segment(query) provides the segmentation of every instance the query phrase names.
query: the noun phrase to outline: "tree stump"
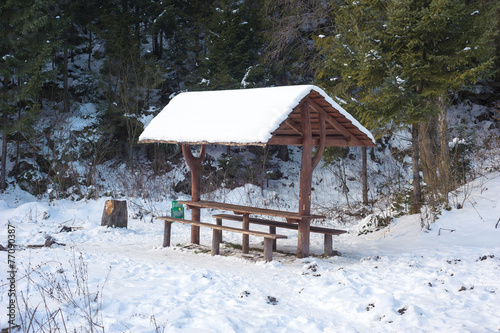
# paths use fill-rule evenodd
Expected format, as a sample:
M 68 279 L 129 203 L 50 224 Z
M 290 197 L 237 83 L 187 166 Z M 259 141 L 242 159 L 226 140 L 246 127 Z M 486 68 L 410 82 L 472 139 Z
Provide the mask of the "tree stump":
M 127 202 L 125 201 L 111 200 L 107 200 L 104 209 L 101 222 L 101 226 L 127 228 L 128 219 L 127 208 Z

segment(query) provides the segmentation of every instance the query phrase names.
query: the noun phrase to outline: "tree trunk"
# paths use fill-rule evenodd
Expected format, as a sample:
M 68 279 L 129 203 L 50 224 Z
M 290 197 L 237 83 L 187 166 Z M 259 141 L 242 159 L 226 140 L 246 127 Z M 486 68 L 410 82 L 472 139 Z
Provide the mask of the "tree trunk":
M 420 156 L 420 160 L 423 174 L 423 180 L 427 185 L 429 189 L 435 188 L 437 186 L 436 169 L 435 162 L 436 164 L 436 157 L 434 153 L 432 144 L 431 135 L 431 125 L 434 121 L 432 119 L 428 122 L 424 122 L 420 123 L 419 128 Z
M 416 213 L 420 211 L 422 196 L 420 184 L 419 163 L 419 141 L 418 124 L 413 124 L 411 129 L 412 133 L 412 161 L 413 183 L 413 197 L 411 211 L 412 213 Z
M 363 205 L 367 205 L 368 203 L 368 191 L 367 170 L 367 147 L 362 147 L 362 195 Z
M 280 145 L 279 148 L 278 156 L 277 157 L 281 159 L 281 160 L 285 162 L 289 161 L 289 157 L 288 148 L 286 145 Z
M 92 32 L 93 31 L 89 30 L 89 36 L 88 53 L 88 70 L 91 71 L 91 66 L 92 50 L 93 50 L 92 43 Z
M 160 44 L 159 45 L 159 58 L 163 57 L 162 56 L 163 46 L 163 31 L 160 31 L 160 35 L 159 40 Z
M 159 51 L 158 32 L 154 31 L 152 34 L 153 53 L 158 59 L 159 57 Z
M 0 182 L 0 190 L 3 191 L 6 189 L 6 171 L 7 149 L 7 111 L 3 109 L 2 121 L 3 125 L 2 136 L 2 150 L 1 161 Z
M 441 202 L 445 205 L 448 205 L 448 194 L 450 190 L 451 184 L 451 172 L 450 163 L 448 131 L 447 118 L 447 105 L 445 104 L 444 97 L 440 97 L 439 102 L 440 112 L 438 118 L 438 122 L 440 137 L 440 160 L 438 164 L 440 177 Z
M 64 93 L 63 100 L 64 106 L 63 106 L 65 114 L 69 112 L 69 92 L 68 71 L 68 55 L 67 40 L 66 38 L 64 45 L 63 58 L 63 67 L 64 65 L 63 74 L 63 95 Z
M 127 202 L 125 201 L 111 200 L 107 200 L 104 208 L 101 222 L 101 226 L 127 228 L 127 222 L 128 218 L 127 209 Z

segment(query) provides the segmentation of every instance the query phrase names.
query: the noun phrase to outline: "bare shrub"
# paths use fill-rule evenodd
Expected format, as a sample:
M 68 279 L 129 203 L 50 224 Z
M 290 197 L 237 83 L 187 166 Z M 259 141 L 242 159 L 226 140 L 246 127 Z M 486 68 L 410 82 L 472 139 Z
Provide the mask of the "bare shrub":
M 60 262 L 53 266 L 48 263 L 39 264 L 33 268 L 27 267 L 25 276 L 28 281 L 26 291 L 18 293 L 17 298 L 18 310 L 20 314 L 21 331 L 25 333 L 36 332 L 104 332 L 102 313 L 102 295 L 109 273 L 102 284 L 94 289 L 90 287 L 89 282 L 88 268 L 81 254 L 74 253 L 69 263 L 70 267 L 66 269 Z

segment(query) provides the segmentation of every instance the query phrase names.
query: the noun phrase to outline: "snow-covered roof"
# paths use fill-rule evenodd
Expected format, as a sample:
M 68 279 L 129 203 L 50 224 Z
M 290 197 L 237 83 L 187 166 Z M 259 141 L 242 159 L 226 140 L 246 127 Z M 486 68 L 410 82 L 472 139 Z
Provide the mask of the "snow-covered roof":
M 372 146 L 374 142 L 373 135 L 341 107 L 320 88 L 313 85 L 299 85 L 263 88 L 194 92 L 185 92 L 175 96 L 163 110 L 153 119 L 140 136 L 139 142 L 189 143 L 194 144 L 206 143 L 232 145 L 258 145 L 273 144 L 272 138 L 281 128 L 283 133 L 295 129 L 296 135 L 300 135 L 300 118 L 298 125 L 289 118 L 298 105 L 313 92 L 318 102 L 316 106 L 324 109 L 329 108 L 331 114 L 335 113 L 338 122 L 349 127 L 352 135 L 358 137 L 348 145 L 361 145 Z

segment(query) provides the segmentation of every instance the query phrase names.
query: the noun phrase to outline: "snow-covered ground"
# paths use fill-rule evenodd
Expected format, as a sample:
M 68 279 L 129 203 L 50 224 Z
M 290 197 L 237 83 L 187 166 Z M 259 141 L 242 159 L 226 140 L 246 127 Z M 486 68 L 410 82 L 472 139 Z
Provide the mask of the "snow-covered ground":
M 453 199 L 464 203 L 463 208 L 444 211 L 428 231 L 421 228 L 421 215 L 406 216 L 395 220 L 388 228 L 358 237 L 358 230 L 366 221 L 346 227 L 350 232 L 335 238 L 334 246 L 342 255 L 329 258 L 322 257 L 322 236 L 312 234 L 311 249 L 315 255 L 305 259 L 296 259 L 293 255 L 296 249 L 296 232 L 280 229 L 290 238 L 278 241 L 278 249 L 288 253 L 275 253 L 273 262 L 267 263 L 262 260 L 262 253 L 255 249 L 247 258 L 228 245 L 222 248 L 223 255 L 210 257 L 211 230 L 201 230 L 202 247 L 189 246 L 190 226 L 174 224 L 172 238 L 175 247 L 162 248 L 163 223 L 159 221 L 151 222 L 151 216 L 130 216 L 127 229 L 109 229 L 99 226 L 105 199 L 86 201 L 39 201 L 17 189 L 0 195 L 0 244 L 6 246 L 8 230 L 15 230 L 16 298 L 16 320 L 39 325 L 50 316 L 44 327 L 33 331 L 57 332 L 56 325 L 63 332 L 90 332 L 90 318 L 95 322 L 94 331 L 121 332 L 499 332 L 500 323 L 500 173 L 492 173 L 467 186 L 462 198 Z M 0 289 L 0 328 L 8 327 L 9 281 L 7 252 L 1 252 Z M 27 245 L 44 244 L 47 235 L 66 246 L 54 245 L 49 248 L 31 248 Z M 225 233 L 224 241 L 240 244 L 241 236 Z M 157 211 L 168 211 L 171 202 L 157 203 Z M 262 248 L 261 238 L 250 238 L 251 247 Z M 82 228 L 70 232 L 59 232 L 63 225 Z M 210 212 L 203 212 L 202 220 L 210 220 Z

